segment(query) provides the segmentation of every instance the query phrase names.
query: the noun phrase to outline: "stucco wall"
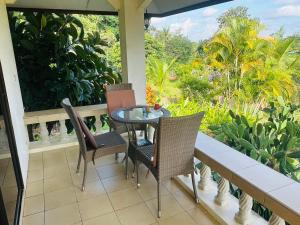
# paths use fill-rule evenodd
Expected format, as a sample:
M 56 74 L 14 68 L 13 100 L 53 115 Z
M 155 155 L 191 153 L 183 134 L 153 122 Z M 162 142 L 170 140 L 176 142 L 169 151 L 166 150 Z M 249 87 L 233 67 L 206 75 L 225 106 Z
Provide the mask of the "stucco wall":
M 28 168 L 28 158 L 29 156 L 27 136 L 23 119 L 24 113 L 23 105 L 17 72 L 13 48 L 7 15 L 6 6 L 4 0 L 0 0 L 0 56 L 8 98 L 13 125 L 16 141 L 21 167 L 24 183 L 26 185 L 27 172 Z

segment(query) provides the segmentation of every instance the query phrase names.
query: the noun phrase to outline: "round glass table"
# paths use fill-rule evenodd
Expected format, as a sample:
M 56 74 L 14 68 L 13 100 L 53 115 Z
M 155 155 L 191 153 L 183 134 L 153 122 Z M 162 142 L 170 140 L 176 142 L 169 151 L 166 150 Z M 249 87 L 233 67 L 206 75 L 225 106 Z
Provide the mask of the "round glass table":
M 161 108 L 155 111 L 153 107 L 143 106 L 133 106 L 135 107 L 122 108 L 114 110 L 111 114 L 112 119 L 118 122 L 128 124 L 157 124 L 159 120 L 160 117 L 169 117 L 170 113 L 167 109 Z

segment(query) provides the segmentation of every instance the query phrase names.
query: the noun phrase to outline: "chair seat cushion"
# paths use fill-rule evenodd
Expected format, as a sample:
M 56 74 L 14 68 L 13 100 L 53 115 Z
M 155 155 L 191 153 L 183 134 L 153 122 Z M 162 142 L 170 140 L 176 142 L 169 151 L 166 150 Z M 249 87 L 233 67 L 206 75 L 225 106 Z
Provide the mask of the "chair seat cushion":
M 121 145 L 126 145 L 126 143 L 124 139 L 118 134 L 115 132 L 108 132 L 103 134 L 95 135 L 94 137 L 96 144 L 97 149 L 100 148 L 109 148 Z M 87 149 L 90 150 L 94 150 L 93 146 L 90 146 L 87 142 Z

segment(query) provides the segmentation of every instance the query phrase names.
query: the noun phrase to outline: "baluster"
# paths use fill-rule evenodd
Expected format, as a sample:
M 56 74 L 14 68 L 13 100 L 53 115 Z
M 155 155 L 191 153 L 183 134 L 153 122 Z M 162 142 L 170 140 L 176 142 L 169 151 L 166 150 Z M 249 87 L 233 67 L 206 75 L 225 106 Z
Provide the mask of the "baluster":
M 275 214 L 273 213 L 269 221 L 269 225 L 285 225 L 285 221 L 281 218 Z
M 218 193 L 216 197 L 215 198 L 215 203 L 222 206 L 223 205 L 225 205 L 229 194 L 229 181 L 222 177 L 219 183 L 218 184 Z
M 198 187 L 202 190 L 204 191 L 208 189 L 210 185 L 211 179 L 211 171 L 210 166 L 209 168 L 206 164 L 202 163 L 202 165 L 200 169 L 200 180 L 198 184 Z
M 42 122 L 41 124 L 40 122 L 40 127 L 42 142 L 45 143 L 49 143 L 49 134 L 47 129 L 46 122 Z
M 61 139 L 67 139 L 69 136 L 67 132 L 67 128 L 65 124 L 65 120 L 59 120 L 60 126 L 60 133 Z
M 96 121 L 95 122 L 96 131 L 95 132 L 96 134 L 100 134 L 101 132 L 102 122 L 101 124 L 100 116 L 95 116 Z
M 251 213 L 253 202 L 253 200 L 251 196 L 244 192 L 243 192 L 239 199 L 239 211 L 240 212 L 236 213 L 235 218 L 236 222 L 240 223 L 240 224 L 244 225 L 248 224 L 251 217 Z

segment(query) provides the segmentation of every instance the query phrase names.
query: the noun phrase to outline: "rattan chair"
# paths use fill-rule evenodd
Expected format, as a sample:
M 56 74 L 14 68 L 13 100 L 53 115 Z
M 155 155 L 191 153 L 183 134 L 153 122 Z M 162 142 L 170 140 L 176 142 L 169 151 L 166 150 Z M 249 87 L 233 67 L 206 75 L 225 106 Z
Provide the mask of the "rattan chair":
M 191 174 L 195 198 L 196 202 L 198 202 L 197 190 L 195 184 L 194 169 L 194 148 L 197 135 L 200 124 L 204 114 L 203 112 L 194 115 L 179 117 L 172 117 L 160 118 L 158 126 L 155 131 L 155 139 L 153 145 L 143 146 L 136 148 L 136 158 L 135 162 L 137 181 L 137 187 L 140 187 L 138 171 L 139 165 L 141 162 L 150 170 L 157 181 L 158 203 L 158 217 L 161 217 L 161 205 L 160 188 L 162 182 L 175 176 Z
M 119 134 L 122 134 L 127 132 L 128 131 L 126 127 L 123 123 L 119 123 L 115 121 L 112 120 L 109 114 L 109 122 L 108 124 L 111 132 L 113 130 Z M 120 84 L 107 85 L 106 84 L 105 89 L 106 92 L 120 90 L 132 90 L 132 84 L 130 83 L 122 83 Z M 109 101 L 109 99 L 106 100 Z M 122 107 L 121 105 L 120 107 Z
M 111 119 L 110 114 L 108 124 L 110 128 L 110 131 L 114 131 L 119 134 L 129 133 L 128 134 L 128 139 L 132 138 L 130 137 L 132 136 L 135 136 L 135 134 L 133 135 L 132 132 L 133 129 L 130 129 L 133 127 L 126 127 L 124 123 L 120 123 L 115 121 Z M 130 83 L 123 83 L 119 84 L 107 85 L 105 86 L 106 94 L 106 98 L 107 96 L 107 92 L 113 91 L 128 90 L 132 90 L 132 84 Z M 144 135 L 145 140 L 147 140 L 147 126 L 143 124 L 138 124 L 134 125 L 134 131 L 142 131 L 142 135 L 143 133 Z M 131 105 L 123 106 L 125 105 L 119 105 L 120 108 L 127 107 L 129 107 L 133 105 Z M 107 99 L 107 102 L 111 101 L 108 97 Z M 116 160 L 118 155 L 119 154 L 116 154 Z M 133 102 L 135 102 L 135 99 L 133 99 Z M 120 100 L 122 97 L 123 96 L 120 96 Z M 132 135 L 130 135 L 131 132 Z
M 76 172 L 78 173 L 80 168 L 81 158 L 82 157 L 84 161 L 84 173 L 82 185 L 82 191 L 84 191 L 85 187 L 87 168 L 87 164 L 92 161 L 95 166 L 95 159 L 104 156 L 117 153 L 125 153 L 126 157 L 125 156 L 126 162 L 126 179 L 127 177 L 128 159 L 127 150 L 127 146 L 125 141 L 120 135 L 115 132 L 109 132 L 93 136 L 96 142 L 97 148 L 93 148 L 89 145 L 88 145 L 79 121 L 78 114 L 74 110 L 68 98 L 64 98 L 61 103 L 62 106 L 66 111 L 68 115 L 75 130 L 76 135 L 78 139 L 79 145 L 79 155 L 77 168 Z

